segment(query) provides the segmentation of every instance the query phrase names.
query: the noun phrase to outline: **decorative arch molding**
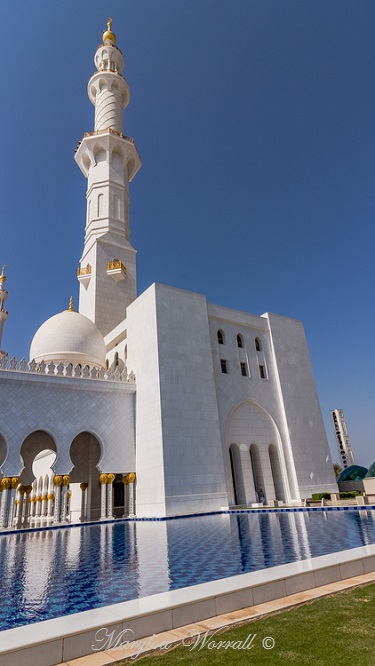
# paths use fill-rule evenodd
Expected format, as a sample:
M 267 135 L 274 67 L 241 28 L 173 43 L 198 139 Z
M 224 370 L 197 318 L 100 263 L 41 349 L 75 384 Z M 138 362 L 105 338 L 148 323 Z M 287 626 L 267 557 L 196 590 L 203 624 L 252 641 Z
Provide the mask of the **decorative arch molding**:
M 259 485 L 261 480 L 266 484 L 267 477 L 270 476 L 269 489 L 269 495 L 272 491 L 272 496 L 267 497 L 267 499 L 275 499 L 276 489 L 273 489 L 273 471 L 271 475 L 271 461 L 269 453 L 269 448 L 271 444 L 275 447 L 278 457 L 285 498 L 286 500 L 290 499 L 290 493 L 285 458 L 282 444 L 282 440 L 279 429 L 274 419 L 264 406 L 255 400 L 247 398 L 236 405 L 231 411 L 228 417 L 225 432 L 225 443 L 226 449 L 235 444 L 241 449 L 246 449 L 250 457 L 253 474 L 254 485 Z M 257 412 L 265 427 L 262 436 L 255 436 L 251 428 L 251 422 L 256 422 L 256 418 L 248 418 L 251 411 L 255 416 Z M 262 474 L 255 471 L 254 463 L 255 458 L 250 456 L 250 450 L 253 445 L 258 446 L 262 463 Z M 234 421 L 237 412 L 239 416 L 242 409 L 243 413 L 236 425 Z M 246 406 L 250 408 L 246 416 Z M 280 486 L 277 494 L 281 495 Z M 264 467 L 265 464 L 270 469 L 268 470 Z M 267 433 L 267 424 L 269 428 Z M 256 487 L 257 492 L 260 489 Z
M 1 472 L 1 468 L 7 458 L 9 449 L 7 443 L 5 436 L 0 432 L 0 474 Z
M 19 454 L 23 464 L 22 470 L 19 475 L 22 475 L 22 483 L 27 485 L 33 482 L 35 478 L 32 468 L 34 460 L 38 454 L 44 451 L 49 450 L 56 453 L 56 460 L 58 456 L 58 447 L 56 443 L 57 439 L 49 432 L 44 428 L 42 429 L 34 429 L 24 438 L 20 447 Z
M 99 460 L 96 466 L 100 472 L 100 465 L 105 453 L 105 449 L 102 438 L 97 432 L 92 429 L 76 429 L 69 434 L 69 443 L 68 441 L 67 446 L 69 453 L 70 458 L 70 454 L 71 448 L 74 442 L 80 435 L 84 435 L 86 434 L 90 435 L 95 438 L 99 446 L 100 451 L 100 455 Z M 74 465 L 72 461 L 72 469 Z
M 72 440 L 69 447 L 69 455 L 72 465 L 72 466 L 69 472 L 72 474 L 72 482 L 78 481 L 80 482 L 89 480 L 81 476 L 89 473 L 89 468 L 99 470 L 100 462 L 103 456 L 101 443 L 98 437 L 88 430 L 84 430 L 77 433 L 77 434 Z
M 227 420 L 226 431 L 226 441 L 228 441 L 228 430 L 230 422 L 235 413 L 238 409 L 244 405 L 249 405 L 254 407 L 264 414 L 270 421 L 276 433 L 278 441 L 277 440 L 278 448 L 280 449 L 282 441 L 278 426 L 272 416 L 262 404 L 251 398 L 247 398 L 236 405 L 231 411 L 229 415 Z

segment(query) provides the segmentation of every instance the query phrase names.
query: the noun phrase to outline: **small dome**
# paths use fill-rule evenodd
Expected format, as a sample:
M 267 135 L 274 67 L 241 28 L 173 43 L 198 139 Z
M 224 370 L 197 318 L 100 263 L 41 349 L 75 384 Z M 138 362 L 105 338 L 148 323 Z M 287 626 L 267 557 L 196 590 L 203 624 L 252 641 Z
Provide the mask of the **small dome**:
M 345 481 L 360 480 L 364 478 L 368 470 L 366 468 L 359 465 L 351 465 L 342 471 L 337 480 L 337 483 L 343 482 Z
M 370 478 L 375 476 L 375 462 L 373 462 L 370 466 L 366 475 L 365 478 Z
M 40 363 L 43 359 L 47 364 L 52 361 L 55 363 L 91 365 L 105 367 L 106 352 L 104 339 L 96 325 L 89 319 L 83 315 L 72 310 L 66 310 L 52 317 L 42 324 L 35 334 L 30 347 L 30 359 Z
M 110 17 L 107 22 L 107 32 L 106 30 L 103 34 L 102 40 L 103 38 L 103 43 L 105 43 L 109 41 L 113 43 L 114 44 L 116 44 L 116 37 L 114 33 L 112 31 L 112 20 Z

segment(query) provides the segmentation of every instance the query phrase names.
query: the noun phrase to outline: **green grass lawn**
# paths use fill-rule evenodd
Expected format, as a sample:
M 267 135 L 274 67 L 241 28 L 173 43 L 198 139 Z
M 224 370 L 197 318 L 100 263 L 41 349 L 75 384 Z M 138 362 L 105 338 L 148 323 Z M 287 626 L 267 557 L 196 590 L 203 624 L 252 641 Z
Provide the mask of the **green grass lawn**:
M 143 658 L 138 657 L 135 661 L 142 661 L 142 666 L 167 666 L 194 664 L 201 666 L 219 666 L 228 664 L 261 666 L 265 665 L 280 666 L 295 664 L 302 666 L 375 666 L 375 583 L 331 596 L 236 627 L 210 637 L 202 648 L 203 635 L 195 648 L 181 645 L 163 654 L 155 653 Z M 244 642 L 248 636 L 247 645 L 252 649 L 240 649 L 239 643 L 225 649 L 224 643 L 229 641 Z M 264 643 L 270 647 L 274 641 L 274 646 L 271 650 L 262 646 L 262 640 L 269 638 Z M 197 639 L 188 638 L 187 643 L 193 643 Z M 220 640 L 223 645 L 217 650 Z

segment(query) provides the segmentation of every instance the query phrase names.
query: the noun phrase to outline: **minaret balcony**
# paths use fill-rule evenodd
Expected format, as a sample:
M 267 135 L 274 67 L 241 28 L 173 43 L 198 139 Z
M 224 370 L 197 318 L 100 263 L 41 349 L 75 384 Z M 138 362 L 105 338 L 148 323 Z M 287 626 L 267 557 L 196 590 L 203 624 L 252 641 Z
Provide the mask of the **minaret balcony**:
M 98 130 L 84 134 L 83 138 L 77 147 L 75 155 L 75 160 L 86 178 L 88 177 L 90 169 L 96 165 L 96 155 L 101 151 L 105 151 L 108 163 L 111 163 L 113 150 L 123 156 L 123 167 L 127 175 L 127 181 L 131 182 L 141 166 L 141 161 L 133 139 L 116 130 L 110 128 L 102 130 Z
M 85 286 L 87 286 L 90 281 L 92 273 L 92 269 L 90 264 L 86 264 L 88 265 L 85 267 L 79 267 L 77 271 L 77 275 L 78 281 L 84 285 Z
M 115 282 L 118 282 L 124 280 L 126 276 L 126 268 L 121 260 L 115 259 L 112 261 L 107 263 L 107 275 L 111 277 Z

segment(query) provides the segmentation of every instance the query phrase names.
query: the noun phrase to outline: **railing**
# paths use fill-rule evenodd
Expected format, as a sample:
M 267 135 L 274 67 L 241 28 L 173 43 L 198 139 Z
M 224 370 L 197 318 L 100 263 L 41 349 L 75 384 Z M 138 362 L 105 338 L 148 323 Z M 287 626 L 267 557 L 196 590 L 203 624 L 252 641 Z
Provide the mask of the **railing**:
M 84 137 L 94 136 L 103 134 L 108 133 L 118 136 L 128 141 L 133 144 L 134 144 L 134 139 L 129 137 L 118 131 L 111 128 L 105 128 L 107 129 L 99 130 L 95 130 L 91 132 L 86 132 L 84 133 Z
M 107 270 L 111 270 L 120 269 L 125 273 L 126 273 L 126 268 L 122 262 L 121 260 L 114 260 L 107 263 Z
M 94 366 L 78 364 L 64 364 L 61 362 L 58 364 L 51 362 L 47 365 L 44 361 L 37 363 L 34 359 L 28 363 L 24 357 L 20 362 L 13 356 L 9 361 L 5 354 L 0 360 L 0 371 L 8 371 L 35 374 L 83 379 L 113 381 L 131 383 L 135 383 L 135 377 L 134 373 L 120 372 L 118 367 L 113 371 L 105 371 L 103 367 L 99 369 Z
M 88 263 L 86 267 L 79 267 L 77 271 L 77 275 L 79 276 L 86 275 L 91 275 L 92 271 L 91 265 L 89 264 Z

